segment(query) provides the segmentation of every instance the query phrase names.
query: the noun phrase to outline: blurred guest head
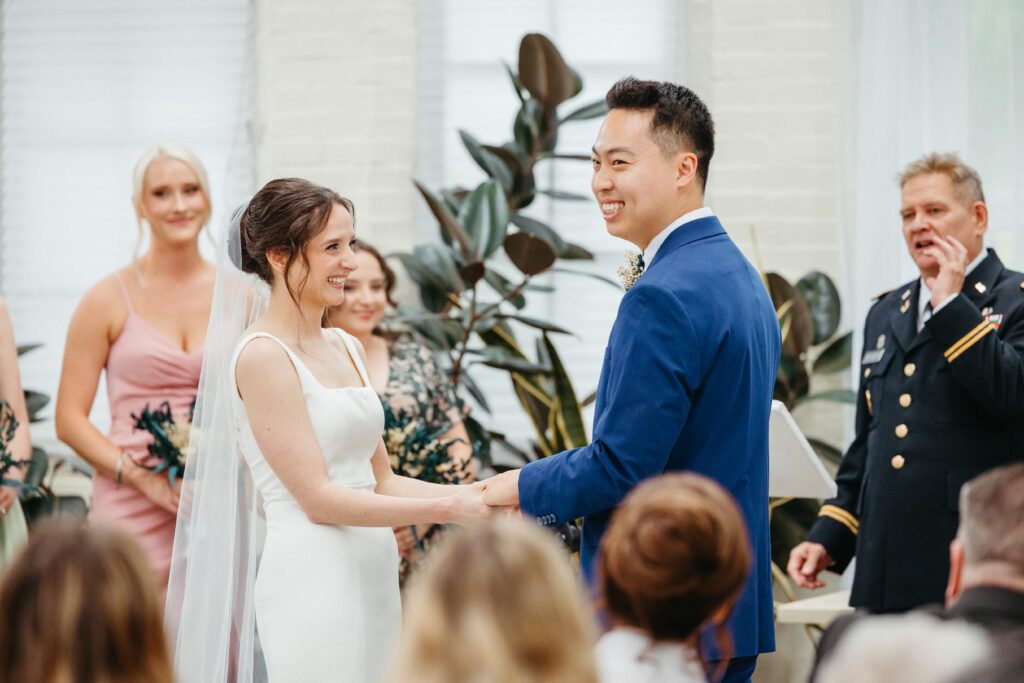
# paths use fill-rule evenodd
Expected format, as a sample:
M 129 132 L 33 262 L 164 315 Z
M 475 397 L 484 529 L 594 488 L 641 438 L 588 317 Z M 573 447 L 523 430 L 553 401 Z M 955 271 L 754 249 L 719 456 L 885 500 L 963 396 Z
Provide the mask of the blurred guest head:
M 519 519 L 494 519 L 482 527 L 454 533 L 426 559 L 426 566 L 409 592 L 403 635 L 391 681 L 430 683 L 552 683 L 596 681 L 591 651 L 594 640 L 592 618 L 586 609 L 569 557 L 552 535 Z
M 751 559 L 749 540 L 741 512 L 728 492 L 709 478 L 693 473 L 670 473 L 641 483 L 626 498 L 614 514 L 608 529 L 601 542 L 598 573 L 607 612 L 616 626 L 627 626 L 642 630 L 655 641 L 684 641 L 696 646 L 702 626 L 709 621 L 715 625 L 720 657 L 724 662 L 732 653 L 732 644 L 725 625 L 733 604 L 748 575 Z
M 1015 463 L 990 470 L 976 477 L 963 486 L 960 493 L 960 521 L 957 535 L 950 545 L 951 568 L 947 592 L 947 603 L 953 603 L 965 589 L 975 586 L 986 585 L 1008 588 L 1024 593 L 1024 463 Z
M 353 203 L 330 189 L 299 178 L 281 178 L 269 182 L 254 195 L 240 217 L 241 271 L 254 274 L 273 287 L 284 287 L 292 300 L 298 305 L 300 298 L 308 295 L 324 306 L 336 306 L 344 300 L 345 279 L 357 267 L 352 247 L 354 241 L 355 211 Z M 293 268 L 298 261 L 299 268 Z
M 210 190 L 205 168 L 196 156 L 184 146 L 172 144 L 160 144 L 146 150 L 136 164 L 133 174 L 132 200 L 139 226 L 136 252 L 143 241 L 142 220 L 149 224 L 151 239 L 171 244 L 187 243 L 195 240 L 201 230 L 209 221 L 211 209 Z
M 987 229 L 988 216 L 980 176 L 955 154 L 930 154 L 908 165 L 900 177 L 901 197 L 901 214 L 904 235 L 910 255 L 923 275 L 934 276 L 939 270 L 937 238 L 954 238 L 966 248 L 971 261 L 983 251 L 983 236 Z
M 944 683 L 960 680 L 963 673 L 986 662 L 993 654 L 993 649 L 982 629 L 957 621 L 944 621 L 920 611 L 903 614 L 867 617 L 854 624 L 838 643 L 835 650 L 825 658 L 814 680 L 818 683 L 888 683 L 892 681 L 913 681 L 917 683 Z
M 162 613 L 157 587 L 141 549 L 124 533 L 100 527 L 86 528 L 65 523 L 41 527 L 34 533 L 26 549 L 4 575 L 0 591 L 0 680 L 24 683 L 100 682 L 104 683 L 171 682 L 173 677 L 162 625 Z
M 358 268 L 348 276 L 345 286 L 345 298 L 341 305 L 328 309 L 328 321 L 330 325 L 338 327 L 359 338 L 363 338 L 371 334 L 377 333 L 388 308 L 396 305 L 391 295 L 396 283 L 396 276 L 377 249 L 363 241 L 356 241 L 353 246 Z

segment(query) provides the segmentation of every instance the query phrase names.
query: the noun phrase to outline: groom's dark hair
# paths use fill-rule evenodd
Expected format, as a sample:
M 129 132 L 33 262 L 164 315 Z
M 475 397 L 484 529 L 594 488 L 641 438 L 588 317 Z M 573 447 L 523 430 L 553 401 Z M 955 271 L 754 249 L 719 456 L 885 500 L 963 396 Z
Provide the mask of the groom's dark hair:
M 667 157 L 684 149 L 695 154 L 698 162 L 696 173 L 701 182 L 702 189 L 706 186 L 710 161 L 714 152 L 714 124 L 709 111 L 701 99 L 688 88 L 674 83 L 651 81 L 643 81 L 631 76 L 622 79 L 612 86 L 605 98 L 607 106 L 611 109 L 652 111 L 650 137 Z

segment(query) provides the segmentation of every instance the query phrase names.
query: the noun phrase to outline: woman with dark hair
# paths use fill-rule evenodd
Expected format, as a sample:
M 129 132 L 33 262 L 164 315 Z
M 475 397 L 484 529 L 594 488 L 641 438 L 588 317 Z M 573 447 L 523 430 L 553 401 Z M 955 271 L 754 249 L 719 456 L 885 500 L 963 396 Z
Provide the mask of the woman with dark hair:
M 198 432 L 194 485 L 185 473 L 191 500 L 179 520 L 179 536 L 192 539 L 190 548 L 175 548 L 175 561 L 185 557 L 184 590 L 179 598 L 176 565 L 169 604 L 181 600 L 182 616 L 176 628 L 178 673 L 186 680 L 261 680 L 261 671 L 271 683 L 294 681 L 377 681 L 400 620 L 396 541 L 389 527 L 419 523 L 466 523 L 489 515 L 478 487 L 436 485 L 393 474 L 382 438 L 384 411 L 366 372 L 366 356 L 357 340 L 341 330 L 321 327 L 326 308 L 343 303 L 347 277 L 356 269 L 353 203 L 330 190 L 301 179 L 287 178 L 269 181 L 238 215 L 238 245 L 227 245 L 240 271 L 237 276 L 218 259 L 218 286 L 210 335 L 216 343 L 204 365 L 194 436 Z M 265 299 L 265 308 L 246 329 L 221 335 L 219 317 L 235 312 L 221 302 L 233 281 L 250 282 L 249 302 Z M 241 508 L 257 508 L 265 520 L 218 526 L 217 517 L 235 515 L 227 501 L 235 484 L 223 468 L 239 453 L 248 467 L 238 472 Z M 230 354 L 224 383 L 217 384 L 216 371 L 223 353 Z M 190 591 L 189 581 L 206 572 L 208 582 Z M 216 590 L 230 609 L 206 603 Z M 229 424 L 227 443 L 210 439 Z M 250 535 L 265 527 L 265 541 L 252 543 Z M 233 565 L 242 553 L 249 553 L 251 564 Z M 239 606 L 232 602 L 240 591 L 248 594 Z M 218 420 L 217 406 L 228 406 L 228 413 Z M 258 631 L 259 649 L 251 640 Z
M 751 550 L 742 514 L 730 494 L 711 479 L 694 473 L 670 473 L 642 483 L 633 490 L 616 511 L 601 544 L 598 570 L 605 606 L 614 628 L 600 639 L 595 651 L 602 682 L 627 681 L 634 683 L 701 682 L 717 679 L 724 671 L 708 672 L 699 643 L 704 626 L 713 624 L 718 651 L 714 658 L 726 663 L 733 650 L 725 624 L 749 571 Z
M 471 442 L 463 421 L 470 411 L 447 377 L 439 370 L 429 349 L 406 336 L 385 335 L 380 326 L 389 309 L 395 306 L 392 295 L 396 280 L 394 273 L 377 249 L 361 240 L 352 245 L 358 267 L 346 280 L 344 302 L 328 309 L 327 322 L 344 330 L 359 341 L 366 353 L 370 382 L 388 411 L 386 426 L 399 435 L 413 433 L 417 437 L 401 439 L 402 444 L 390 444 L 392 464 L 399 472 L 417 469 L 403 462 L 396 450 L 415 451 L 443 444 L 446 456 L 430 470 L 421 471 L 415 478 L 461 484 L 474 482 L 476 473 Z M 400 526 L 394 529 L 402 561 L 399 571 L 400 582 L 403 586 L 423 554 L 440 536 L 441 525 Z
M 106 683 L 174 683 L 161 619 L 162 608 L 157 585 L 142 551 L 129 535 L 111 528 L 99 526 L 88 528 L 61 522 L 36 530 L 27 546 L 2 579 L 0 594 L 0 680 L 21 683 L 101 682 Z

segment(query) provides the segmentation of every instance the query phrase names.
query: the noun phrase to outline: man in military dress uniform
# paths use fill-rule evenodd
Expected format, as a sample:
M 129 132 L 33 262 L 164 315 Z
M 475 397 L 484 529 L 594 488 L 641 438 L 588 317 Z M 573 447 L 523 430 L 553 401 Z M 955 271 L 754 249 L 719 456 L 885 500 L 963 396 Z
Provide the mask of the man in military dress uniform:
M 988 217 L 979 175 L 956 156 L 932 154 L 910 165 L 901 176 L 903 233 L 911 256 L 921 272 L 920 278 L 879 296 L 866 318 L 856 417 L 856 437 L 843 459 L 836 478 L 838 494 L 823 505 L 806 541 L 792 550 L 787 571 L 800 587 L 821 588 L 818 574 L 827 567 L 841 573 L 855 555 L 857 562 L 850 604 L 877 612 L 893 612 L 943 600 L 949 569 L 948 547 L 958 528 L 958 495 L 962 484 L 985 470 L 1024 458 L 1024 274 L 1006 269 L 994 251 L 982 245 Z

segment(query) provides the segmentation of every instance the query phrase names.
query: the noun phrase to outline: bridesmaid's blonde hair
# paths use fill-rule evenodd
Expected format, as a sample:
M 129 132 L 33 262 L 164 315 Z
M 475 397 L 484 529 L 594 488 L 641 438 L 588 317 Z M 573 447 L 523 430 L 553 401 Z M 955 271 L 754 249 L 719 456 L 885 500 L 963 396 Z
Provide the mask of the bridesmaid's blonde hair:
M 442 683 L 591 683 L 597 680 L 592 651 L 596 633 L 568 554 L 551 533 L 519 520 L 496 518 L 482 527 L 454 532 L 428 556 L 407 597 L 403 635 L 390 680 L 395 682 Z

